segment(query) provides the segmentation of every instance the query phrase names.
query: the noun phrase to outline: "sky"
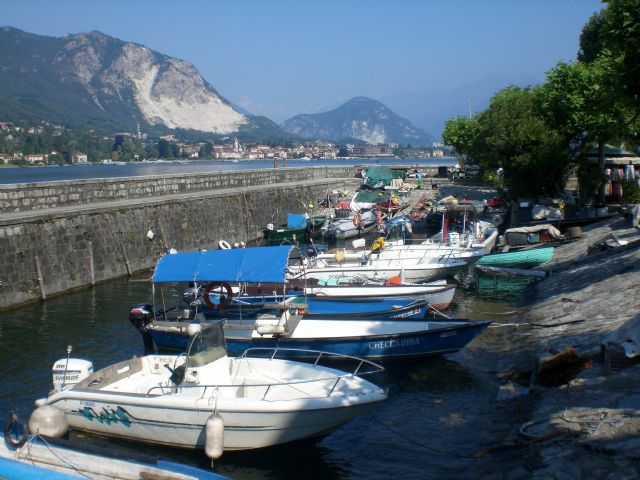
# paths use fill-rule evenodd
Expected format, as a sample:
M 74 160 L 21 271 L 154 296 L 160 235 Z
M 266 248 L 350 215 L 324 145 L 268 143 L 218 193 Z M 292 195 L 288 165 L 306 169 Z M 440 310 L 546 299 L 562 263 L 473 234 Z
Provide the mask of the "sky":
M 0 0 L 0 26 L 11 26 L 36 34 L 53 36 L 97 30 L 125 41 L 140 43 L 156 51 L 191 62 L 214 88 L 227 99 L 252 113 L 266 116 L 278 122 L 300 113 L 315 113 L 331 109 L 356 96 L 366 96 L 382 101 L 400 97 L 407 98 L 424 91 L 448 91 L 489 78 L 530 79 L 538 83 L 557 62 L 574 60 L 578 50 L 580 32 L 591 15 L 602 9 L 603 3 L 595 0 L 207 0 L 117 0 L 103 1 L 81 0 Z

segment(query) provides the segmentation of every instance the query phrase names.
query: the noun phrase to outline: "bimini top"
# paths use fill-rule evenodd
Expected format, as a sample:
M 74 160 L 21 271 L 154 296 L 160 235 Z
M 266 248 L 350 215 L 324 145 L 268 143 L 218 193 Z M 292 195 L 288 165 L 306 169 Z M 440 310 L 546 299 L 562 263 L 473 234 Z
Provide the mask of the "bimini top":
M 297 248 L 291 245 L 284 246 L 258 247 L 207 251 L 201 252 L 188 252 L 164 255 L 157 264 L 152 279 L 153 283 L 221 281 L 219 282 L 284 283 L 289 258 L 299 256 Z

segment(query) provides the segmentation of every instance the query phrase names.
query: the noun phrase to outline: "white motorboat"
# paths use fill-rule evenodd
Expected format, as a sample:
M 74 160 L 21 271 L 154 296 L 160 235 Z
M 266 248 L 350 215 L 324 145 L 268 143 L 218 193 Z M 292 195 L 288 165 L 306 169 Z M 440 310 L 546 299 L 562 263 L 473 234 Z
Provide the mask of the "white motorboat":
M 338 218 L 325 227 L 323 227 L 323 233 L 325 238 L 334 240 L 351 238 L 366 234 L 372 231 L 377 226 L 377 216 L 371 211 L 365 211 L 363 212 L 353 212 L 348 218 Z
M 457 259 L 449 256 L 443 257 L 435 257 L 427 255 L 422 255 L 415 257 L 387 258 L 375 253 L 364 252 L 350 252 L 343 250 L 338 250 L 337 252 L 318 255 L 305 260 L 301 265 L 290 265 L 287 270 L 288 280 L 306 278 L 323 279 L 333 277 L 361 277 L 373 280 L 386 280 L 392 277 L 400 277 L 402 282 L 423 282 L 453 275 L 460 269 L 466 266 L 468 261 L 464 259 Z
M 195 324 L 188 326 L 193 336 L 186 355 L 149 355 L 124 361 L 92 373 L 91 368 L 77 369 L 78 359 L 60 360 L 54 366 L 54 379 L 59 385 L 48 397 L 37 402 L 40 407 L 34 411 L 30 420 L 30 431 L 37 431 L 41 425 L 68 423 L 69 427 L 108 436 L 184 448 L 204 448 L 208 457 L 217 458 L 226 450 L 254 449 L 327 434 L 357 416 L 369 411 L 387 396 L 383 390 L 362 377 L 365 373 L 382 371 L 382 366 L 360 359 L 353 373 L 317 365 L 273 358 L 276 354 L 254 358 L 248 353 L 236 358 L 227 357 L 222 322 L 205 325 Z M 330 354 L 315 352 L 317 359 Z M 77 384 L 65 385 L 67 377 Z

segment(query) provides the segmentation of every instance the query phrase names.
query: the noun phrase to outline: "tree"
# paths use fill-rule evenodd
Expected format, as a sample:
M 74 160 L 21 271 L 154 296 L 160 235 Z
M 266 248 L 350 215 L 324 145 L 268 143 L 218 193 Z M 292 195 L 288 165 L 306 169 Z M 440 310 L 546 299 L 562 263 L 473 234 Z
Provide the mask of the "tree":
M 619 92 L 635 107 L 637 116 L 640 94 L 640 0 L 608 0 L 606 9 L 604 11 L 604 31 L 601 37 L 603 46 L 616 61 L 615 63 Z
M 604 11 L 594 13 L 582 30 L 579 43 L 580 47 L 577 58 L 581 63 L 589 63 L 593 61 L 601 54 L 604 47 L 603 39 L 605 27 L 605 20 Z
M 174 155 L 175 151 L 173 147 L 178 145 L 174 144 L 165 139 L 159 139 L 157 144 L 158 154 L 159 158 L 173 158 L 178 155 Z
M 443 140 L 446 144 L 454 148 L 460 154 L 467 155 L 471 155 L 472 150 L 478 134 L 478 123 L 476 118 L 470 118 L 459 116 L 447 121 L 442 134 Z
M 509 87 L 500 91 L 492 98 L 489 108 L 477 116 L 478 133 L 473 147 L 481 168 L 485 172 L 493 172 L 499 168 L 503 168 L 504 182 L 513 196 L 531 196 L 546 195 L 553 196 L 561 194 L 567 175 L 569 163 L 561 136 L 545 120 L 541 107 L 540 88 L 530 88 Z
M 198 153 L 198 157 L 201 158 L 213 158 L 214 151 L 213 148 L 213 144 L 210 142 L 205 142 L 200 148 Z
M 630 127 L 630 111 L 622 104 L 614 86 L 615 80 L 615 68 L 609 56 L 600 55 L 597 59 L 588 64 L 578 62 L 570 64 L 561 62 L 548 74 L 543 89 L 543 106 L 550 121 L 572 143 L 596 144 L 598 149 L 599 173 L 604 173 L 604 152 L 606 143 L 623 137 Z M 598 201 L 604 204 L 604 185 L 602 181 Z

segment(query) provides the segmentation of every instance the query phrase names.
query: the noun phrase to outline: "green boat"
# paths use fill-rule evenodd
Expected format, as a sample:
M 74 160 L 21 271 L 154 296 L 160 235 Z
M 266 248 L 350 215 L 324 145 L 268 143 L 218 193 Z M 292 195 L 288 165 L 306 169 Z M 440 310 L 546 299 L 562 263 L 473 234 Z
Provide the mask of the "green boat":
M 276 244 L 285 241 L 305 240 L 319 233 L 322 226 L 326 223 L 327 215 L 316 215 L 308 219 L 305 214 L 288 214 L 287 223 L 275 226 L 270 224 L 263 231 L 264 237 L 267 242 L 271 244 Z
M 491 266 L 509 268 L 519 268 L 523 269 L 536 267 L 550 262 L 553 256 L 554 247 L 543 247 L 541 248 L 529 249 L 503 253 L 492 254 L 481 257 L 477 264 L 483 266 Z

